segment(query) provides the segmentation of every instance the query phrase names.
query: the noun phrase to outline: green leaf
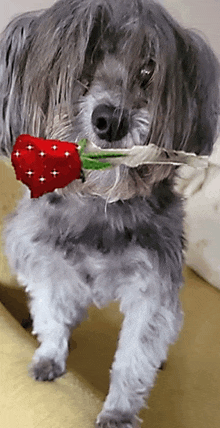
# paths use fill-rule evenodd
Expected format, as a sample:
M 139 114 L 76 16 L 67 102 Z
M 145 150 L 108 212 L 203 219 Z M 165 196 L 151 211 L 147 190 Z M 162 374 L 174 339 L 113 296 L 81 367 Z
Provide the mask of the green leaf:
M 107 162 L 101 162 L 94 159 L 92 159 L 84 155 L 81 158 L 83 168 L 86 169 L 96 170 L 109 168 L 110 167 L 112 166 L 111 163 Z
M 86 157 L 87 157 L 91 159 L 104 159 L 109 158 L 109 159 L 117 157 L 125 157 L 126 155 L 122 153 L 118 153 L 109 151 L 110 152 L 106 152 L 102 151 L 104 152 L 92 152 L 86 153 Z
M 125 157 L 127 155 L 120 153 L 110 151 L 112 150 L 107 151 L 103 151 L 101 150 L 97 152 L 90 152 L 86 153 L 84 152 L 87 144 L 87 139 L 83 139 L 78 142 L 78 146 L 80 147 L 79 153 L 82 163 L 83 168 L 86 169 L 97 170 L 104 169 L 112 167 L 111 160 L 113 158 L 121 157 Z M 103 160 L 108 160 L 108 162 L 107 162 Z

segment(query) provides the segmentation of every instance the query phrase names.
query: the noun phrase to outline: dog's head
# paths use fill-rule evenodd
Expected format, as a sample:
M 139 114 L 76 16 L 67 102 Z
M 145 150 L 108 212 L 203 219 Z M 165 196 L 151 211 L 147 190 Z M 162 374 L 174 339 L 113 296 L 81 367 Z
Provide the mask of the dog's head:
M 190 151 L 205 154 L 210 153 L 216 134 L 219 109 L 219 72 L 218 63 L 212 51 L 198 34 L 184 29 L 158 4 L 150 0 L 63 0 L 58 2 L 48 10 L 24 15 L 11 23 L 3 34 L 0 49 L 1 58 L 0 115 L 1 148 L 3 153 L 9 153 L 17 136 L 22 133 L 49 138 L 54 137 L 71 141 L 86 137 L 101 147 L 127 147 L 152 143 L 168 148 Z

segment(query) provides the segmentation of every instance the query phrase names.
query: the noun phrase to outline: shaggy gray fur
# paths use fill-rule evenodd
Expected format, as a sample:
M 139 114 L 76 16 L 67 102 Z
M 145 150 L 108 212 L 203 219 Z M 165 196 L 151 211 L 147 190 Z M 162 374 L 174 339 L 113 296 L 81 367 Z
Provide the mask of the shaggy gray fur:
M 33 357 L 32 374 L 37 380 L 51 380 L 64 373 L 68 349 L 68 340 L 73 328 L 83 317 L 89 305 L 103 306 L 113 299 L 119 300 L 124 320 L 111 372 L 110 390 L 96 423 L 102 428 L 127 428 L 137 426 L 137 416 L 154 383 L 158 368 L 167 357 L 168 346 L 176 340 L 181 324 L 182 316 L 177 292 L 182 284 L 183 222 L 182 199 L 173 191 L 176 169 L 172 165 L 142 166 L 134 169 L 123 166 L 110 170 L 91 172 L 86 181 L 76 180 L 65 188 L 32 201 L 27 190 L 14 214 L 9 217 L 5 230 L 5 249 L 10 263 L 30 296 L 30 309 L 35 334 L 39 337 L 40 346 Z M 0 39 L 0 145 L 2 154 L 9 156 L 16 138 L 19 134 L 28 133 L 34 136 L 72 141 L 87 138 L 104 148 L 125 147 L 153 143 L 167 148 L 190 151 L 202 154 L 210 153 L 216 136 L 219 111 L 219 65 L 211 49 L 197 34 L 181 28 L 161 6 L 149 0 L 61 0 L 47 10 L 23 15 L 10 23 Z

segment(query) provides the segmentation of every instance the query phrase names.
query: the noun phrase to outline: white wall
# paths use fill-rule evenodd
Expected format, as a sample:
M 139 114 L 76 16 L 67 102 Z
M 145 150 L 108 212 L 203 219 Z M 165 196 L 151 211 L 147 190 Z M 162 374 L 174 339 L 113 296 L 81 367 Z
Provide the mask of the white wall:
M 56 1 L 54 0 L 1 0 L 0 3 L 0 31 L 2 31 L 7 24 L 8 24 L 9 20 L 20 13 L 32 10 L 35 10 L 45 8 L 51 5 Z

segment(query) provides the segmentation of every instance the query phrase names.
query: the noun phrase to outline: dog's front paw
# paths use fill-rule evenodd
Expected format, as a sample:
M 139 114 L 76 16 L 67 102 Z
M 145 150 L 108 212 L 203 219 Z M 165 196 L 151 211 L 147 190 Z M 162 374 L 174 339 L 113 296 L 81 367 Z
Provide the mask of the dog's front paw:
M 132 415 L 127 414 L 123 414 L 117 411 L 109 413 L 105 412 L 104 412 L 99 415 L 96 421 L 96 427 L 99 428 L 138 428 L 139 426 L 137 422 L 138 420 Z
M 30 369 L 30 373 L 32 377 L 36 380 L 41 381 L 52 381 L 56 378 L 61 376 L 65 372 L 59 364 L 52 359 L 48 359 L 42 358 L 37 362 L 34 362 L 32 365 Z

